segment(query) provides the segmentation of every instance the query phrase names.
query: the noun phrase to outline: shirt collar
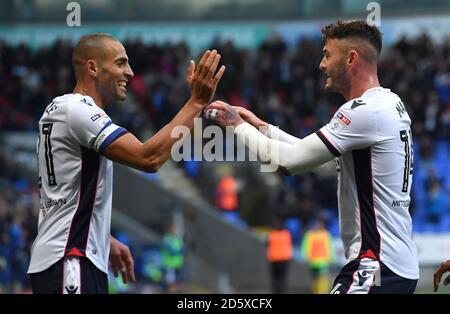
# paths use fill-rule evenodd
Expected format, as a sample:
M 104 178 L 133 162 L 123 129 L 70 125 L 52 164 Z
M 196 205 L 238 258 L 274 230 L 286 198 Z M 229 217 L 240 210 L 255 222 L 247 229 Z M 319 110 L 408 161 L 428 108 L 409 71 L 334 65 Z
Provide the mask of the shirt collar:
M 368 89 L 360 96 L 364 96 L 369 93 L 377 91 L 381 91 L 386 90 L 391 91 L 388 89 L 386 89 L 380 86 L 376 87 L 373 87 L 369 89 Z

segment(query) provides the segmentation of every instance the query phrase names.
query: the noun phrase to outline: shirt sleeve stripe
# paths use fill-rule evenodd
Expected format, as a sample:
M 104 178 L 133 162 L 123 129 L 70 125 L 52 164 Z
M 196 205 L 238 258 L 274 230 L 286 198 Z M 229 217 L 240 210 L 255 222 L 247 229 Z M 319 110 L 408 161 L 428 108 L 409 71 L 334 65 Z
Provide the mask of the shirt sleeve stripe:
M 121 136 L 129 132 L 125 129 L 121 127 L 119 127 L 113 132 L 104 140 L 100 146 L 99 151 L 102 154 L 104 154 L 104 150 L 114 141 Z
M 97 136 L 102 132 L 109 126 L 112 124 L 112 121 L 108 121 L 102 128 L 98 133 Z
M 341 156 L 341 154 L 328 139 L 321 131 L 322 130 L 318 130 L 316 133 L 317 135 L 327 147 L 330 151 L 331 153 L 337 157 Z

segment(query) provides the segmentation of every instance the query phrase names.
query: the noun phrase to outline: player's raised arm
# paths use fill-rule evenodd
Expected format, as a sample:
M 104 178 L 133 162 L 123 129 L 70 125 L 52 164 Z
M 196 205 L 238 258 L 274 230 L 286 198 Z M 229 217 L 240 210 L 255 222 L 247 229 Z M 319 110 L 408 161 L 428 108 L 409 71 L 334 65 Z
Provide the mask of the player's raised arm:
M 172 145 L 180 139 L 179 137 L 171 138 L 172 130 L 178 126 L 184 126 L 192 129 L 194 122 L 194 118 L 198 117 L 202 110 L 207 105 L 214 95 L 217 85 L 225 70 L 225 66 L 222 65 L 218 71 L 217 70 L 221 56 L 215 50 L 211 51 L 207 50 L 204 54 L 197 67 L 195 67 L 195 63 L 191 61 L 188 71 L 187 80 L 191 90 L 191 97 L 170 123 L 165 126 L 156 134 L 144 143 L 142 143 L 132 134 L 128 133 L 119 138 L 107 147 L 105 154 L 108 158 L 144 171 L 151 172 L 155 172 L 170 156 Z
M 279 128 L 272 125 L 264 121 L 257 117 L 254 113 L 247 109 L 239 106 L 232 106 L 232 108 L 236 110 L 242 119 L 256 128 L 262 133 L 268 137 L 276 139 L 280 141 L 288 143 L 293 144 L 297 143 L 300 139 L 287 133 L 283 131 Z
M 291 174 L 298 174 L 312 169 L 331 160 L 335 157 L 316 134 L 311 134 L 303 139 L 299 139 L 291 143 L 270 138 L 261 133 L 252 125 L 244 121 L 235 108 L 222 101 L 216 101 L 209 105 L 206 110 L 206 117 L 214 121 L 223 127 L 230 126 L 235 127 L 235 133 L 237 137 L 264 161 L 268 161 L 279 166 L 287 172 Z
M 268 127 L 269 127 L 269 123 L 266 122 L 257 117 L 254 113 L 247 109 L 239 106 L 232 106 L 232 108 L 236 110 L 240 117 L 246 122 L 252 125 L 256 128 L 260 130 L 264 133 L 266 132 Z

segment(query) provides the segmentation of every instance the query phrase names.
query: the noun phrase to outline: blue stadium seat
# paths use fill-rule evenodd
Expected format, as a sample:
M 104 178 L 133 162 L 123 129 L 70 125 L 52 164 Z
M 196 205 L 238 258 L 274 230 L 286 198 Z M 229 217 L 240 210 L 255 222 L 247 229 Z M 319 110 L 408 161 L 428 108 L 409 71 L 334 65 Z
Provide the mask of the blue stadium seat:
M 423 224 L 423 227 L 422 232 L 425 233 L 436 233 L 438 228 L 437 229 L 437 225 L 430 223 L 427 222 Z
M 291 217 L 293 218 L 289 218 L 284 221 L 284 226 L 291 234 L 294 245 L 296 245 L 300 244 L 302 238 L 303 232 L 302 224 L 299 218 Z
M 329 226 L 329 230 L 333 237 L 338 237 L 340 236 L 339 227 L 339 222 L 337 217 L 334 219 L 333 219 Z
M 447 214 L 444 214 L 440 222 L 440 227 L 443 233 L 444 232 L 450 232 L 450 213 L 445 213 Z
M 200 164 L 198 161 L 190 160 L 186 160 L 184 163 L 184 168 L 186 172 L 189 176 L 194 178 L 195 177 L 198 175 L 200 168 Z
M 142 175 L 146 178 L 153 181 L 153 180 L 157 180 L 159 177 L 160 176 L 158 172 L 153 173 L 149 173 L 141 172 Z
M 419 220 L 413 220 L 413 229 L 412 227 L 413 233 L 422 233 L 423 231 L 423 225 L 421 221 Z
M 223 212 L 223 216 L 226 221 L 242 229 L 246 229 L 247 228 L 247 224 L 245 222 L 240 216 L 238 212 L 234 211 L 225 211 L 227 212 Z

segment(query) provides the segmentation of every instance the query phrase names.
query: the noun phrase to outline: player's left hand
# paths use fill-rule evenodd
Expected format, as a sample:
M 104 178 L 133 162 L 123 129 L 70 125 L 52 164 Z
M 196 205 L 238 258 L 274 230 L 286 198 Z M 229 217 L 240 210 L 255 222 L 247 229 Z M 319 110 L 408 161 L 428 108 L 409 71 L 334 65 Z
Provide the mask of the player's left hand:
M 216 50 L 209 51 L 208 49 L 203 55 L 197 67 L 196 68 L 195 62 L 191 59 L 188 69 L 186 80 L 191 90 L 191 98 L 196 102 L 200 103 L 204 106 L 210 102 L 214 95 L 218 84 L 225 70 L 225 66 L 223 64 L 216 72 L 221 56 Z
M 128 247 L 111 236 L 110 251 L 109 258 L 114 275 L 117 279 L 119 271 L 121 272 L 123 282 L 126 283 L 130 282 L 133 283 L 135 282 L 134 265 L 134 261 L 130 251 Z
M 239 114 L 237 110 L 228 104 L 224 102 L 220 101 L 216 101 L 208 105 L 205 109 L 205 117 L 209 119 L 214 121 L 223 127 L 229 126 L 233 126 L 235 127 L 244 122 L 244 121 Z
M 450 271 L 450 260 L 446 260 L 448 261 L 443 262 L 434 274 L 434 292 L 436 292 L 438 290 L 439 284 L 441 280 L 443 274 Z M 445 284 L 443 285 L 448 285 L 450 282 L 450 275 L 448 275 L 445 279 L 443 283 Z

